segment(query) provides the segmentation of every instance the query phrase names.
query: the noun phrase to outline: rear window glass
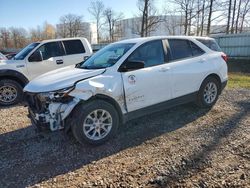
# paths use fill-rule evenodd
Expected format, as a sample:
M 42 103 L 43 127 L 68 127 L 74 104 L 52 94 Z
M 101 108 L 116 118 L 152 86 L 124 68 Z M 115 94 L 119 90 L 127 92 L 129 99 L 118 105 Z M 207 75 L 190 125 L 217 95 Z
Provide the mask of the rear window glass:
M 78 54 L 85 53 L 85 49 L 81 41 L 79 40 L 70 40 L 66 41 L 63 41 L 63 42 L 66 52 L 67 55 Z
M 222 50 L 221 49 L 215 40 L 201 39 L 197 39 L 198 41 L 202 43 L 209 48 L 214 51 L 216 51 L 221 52 Z

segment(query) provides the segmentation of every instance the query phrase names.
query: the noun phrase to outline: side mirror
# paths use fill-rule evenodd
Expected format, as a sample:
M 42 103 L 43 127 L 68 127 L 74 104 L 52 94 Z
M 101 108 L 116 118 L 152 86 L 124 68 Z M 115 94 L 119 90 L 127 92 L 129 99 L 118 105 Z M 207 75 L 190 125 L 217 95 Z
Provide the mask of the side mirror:
M 140 69 L 145 67 L 145 65 L 144 61 L 134 60 L 136 61 L 132 60 L 128 60 L 120 66 L 119 71 L 122 72 L 126 72 Z
M 29 62 L 38 62 L 43 61 L 42 55 L 40 51 L 36 51 L 29 57 L 28 61 L 29 59 Z

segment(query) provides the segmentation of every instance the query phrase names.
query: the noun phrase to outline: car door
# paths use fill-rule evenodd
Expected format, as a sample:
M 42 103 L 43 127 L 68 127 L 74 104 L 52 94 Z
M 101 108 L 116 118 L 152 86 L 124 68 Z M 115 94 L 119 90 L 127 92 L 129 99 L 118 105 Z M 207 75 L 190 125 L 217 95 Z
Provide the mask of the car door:
M 64 60 L 64 64 L 67 65 L 72 65 L 77 64 L 83 61 L 85 57 L 89 56 L 89 54 L 87 54 L 83 44 L 80 39 L 76 39 L 72 40 L 68 40 L 62 41 L 66 54 L 65 55 L 63 58 Z
M 169 64 L 172 74 L 172 82 L 173 86 L 172 88 L 173 98 L 186 95 L 186 94 L 190 94 L 198 90 L 199 85 L 210 66 L 206 61 L 206 56 L 204 51 L 191 41 L 183 39 L 168 39 L 169 46 L 171 51 L 171 61 Z
M 145 63 L 145 67 L 138 70 L 131 71 L 122 73 L 122 77 L 124 85 L 125 94 L 127 109 L 129 112 L 149 106 L 171 99 L 171 83 L 170 81 L 171 73 L 167 63 L 165 63 L 166 59 L 163 46 L 162 40 L 158 40 L 154 41 L 151 41 L 144 44 L 139 47 L 128 57 L 127 61 L 134 62 L 142 61 Z
M 32 53 L 28 59 L 27 67 L 28 69 L 29 75 L 31 76 L 31 80 L 32 79 L 40 75 L 53 70 L 64 67 L 63 58 L 64 52 L 62 47 L 61 42 L 49 42 L 42 45 L 33 53 Z M 35 61 L 31 60 L 33 54 L 40 54 L 41 56 L 41 60 Z

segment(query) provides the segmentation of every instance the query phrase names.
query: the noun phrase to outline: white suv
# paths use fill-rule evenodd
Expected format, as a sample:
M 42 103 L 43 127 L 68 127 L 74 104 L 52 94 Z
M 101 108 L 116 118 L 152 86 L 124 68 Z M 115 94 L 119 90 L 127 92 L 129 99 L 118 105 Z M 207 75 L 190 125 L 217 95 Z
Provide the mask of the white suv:
M 199 106 L 204 107 L 212 107 L 217 100 L 219 95 L 227 83 L 227 65 L 225 61 L 225 55 L 221 52 L 213 51 L 193 37 L 158 37 L 142 38 L 126 40 L 111 44 L 102 49 L 77 67 L 68 67 L 45 74 L 32 81 L 24 88 L 29 108 L 30 117 L 33 124 L 40 128 L 50 128 L 51 131 L 62 129 L 68 130 L 72 129 L 73 134 L 80 143 L 87 142 L 93 144 L 100 144 L 116 134 L 119 125 L 131 119 L 177 105 L 192 101 L 196 101 Z
M 0 105 L 6 105 L 4 106 L 15 104 L 21 101 L 22 97 L 22 92 L 23 88 L 29 81 L 38 76 L 52 70 L 64 67 L 69 65 L 73 65 L 81 62 L 92 54 L 92 49 L 87 39 L 83 38 L 67 38 L 63 39 L 59 39 L 47 40 L 39 42 L 32 43 L 19 52 L 13 59 L 9 60 L 0 60 Z

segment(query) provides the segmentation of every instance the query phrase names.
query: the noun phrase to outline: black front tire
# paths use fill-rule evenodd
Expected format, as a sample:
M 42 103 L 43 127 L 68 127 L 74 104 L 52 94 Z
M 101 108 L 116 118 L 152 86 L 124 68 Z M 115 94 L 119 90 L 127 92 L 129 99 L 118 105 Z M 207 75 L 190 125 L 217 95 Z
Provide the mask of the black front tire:
M 8 106 L 17 104 L 22 101 L 23 97 L 23 89 L 21 85 L 17 82 L 13 80 L 9 79 L 3 79 L 5 80 L 0 80 L 0 106 Z
M 217 102 L 219 94 L 221 89 L 219 81 L 214 77 L 209 77 L 207 78 L 203 81 L 201 86 L 199 90 L 197 98 L 196 103 L 199 107 L 206 108 L 210 108 Z M 211 82 L 216 88 L 216 95 L 214 99 L 213 98 L 212 102 L 207 102 L 206 99 L 204 95 L 206 88 Z
M 105 101 L 97 99 L 83 104 L 78 105 L 74 110 L 72 116 L 73 121 L 74 119 L 72 126 L 71 125 L 72 132 L 77 141 L 81 143 L 82 144 L 87 143 L 93 145 L 99 145 L 104 143 L 108 140 L 116 135 L 118 127 L 119 127 L 119 116 L 116 110 L 113 105 Z M 89 116 L 92 112 L 98 110 L 103 110 L 109 113 L 109 114 L 112 118 L 112 126 L 109 132 L 106 136 L 102 138 L 97 140 L 91 139 L 86 134 L 83 129 L 84 129 L 84 123 L 86 120 L 87 116 Z

